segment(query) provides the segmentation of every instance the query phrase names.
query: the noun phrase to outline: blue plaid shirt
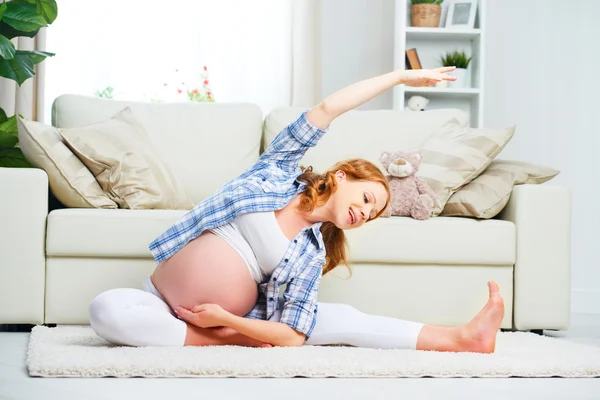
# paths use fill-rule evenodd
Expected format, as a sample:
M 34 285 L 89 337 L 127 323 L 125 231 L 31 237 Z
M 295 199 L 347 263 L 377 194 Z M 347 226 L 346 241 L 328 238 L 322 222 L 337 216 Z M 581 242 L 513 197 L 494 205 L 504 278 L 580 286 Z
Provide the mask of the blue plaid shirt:
M 295 180 L 302 172 L 299 166 L 299 162 L 309 148 L 315 146 L 326 131 L 312 126 L 307 120 L 305 111 L 296 120 L 281 131 L 252 167 L 223 186 L 215 193 L 198 204 L 177 222 L 152 242 L 149 247 L 157 264 L 173 255 L 191 240 L 199 236 L 203 231 L 225 225 L 243 213 L 273 211 L 284 207 L 299 193 L 305 189 L 306 184 Z M 245 317 L 265 320 L 269 319 L 279 307 L 278 300 L 281 285 L 288 284 L 283 296 L 285 301 L 283 307 L 280 321 L 309 337 L 314 327 L 317 310 L 317 299 L 318 287 L 322 273 L 322 267 L 325 263 L 325 248 L 320 230 L 321 223 L 317 223 L 301 231 L 291 242 L 283 258 L 273 272 L 268 281 L 259 285 L 259 297 L 257 303 Z

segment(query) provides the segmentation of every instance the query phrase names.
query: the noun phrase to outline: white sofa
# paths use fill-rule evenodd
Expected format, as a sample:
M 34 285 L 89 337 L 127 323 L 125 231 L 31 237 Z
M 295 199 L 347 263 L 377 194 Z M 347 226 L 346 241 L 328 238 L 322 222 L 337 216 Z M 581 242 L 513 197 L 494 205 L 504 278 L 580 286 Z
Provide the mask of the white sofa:
M 545 184 L 516 186 L 508 205 L 498 217 L 490 220 L 452 217 L 436 217 L 423 221 L 399 217 L 378 220 L 348 234 L 353 275 L 349 280 L 345 268 L 340 267 L 322 279 L 319 301 L 348 303 L 365 312 L 443 325 L 457 325 L 470 320 L 487 301 L 487 280 L 498 281 L 507 308 L 501 328 L 518 330 L 567 329 L 569 325 L 570 293 L 570 194 L 567 188 Z M 99 292 L 116 287 L 140 287 L 143 278 L 154 270 L 155 264 L 148 249 L 149 242 L 184 214 L 185 210 L 57 209 L 48 213 L 48 177 L 42 169 L 0 169 L 0 324 L 88 324 L 88 304 Z M 261 110 L 253 104 L 133 103 L 63 94 L 53 103 L 53 126 L 65 128 L 90 124 L 107 119 L 128 105 L 143 124 L 161 156 L 182 182 L 194 202 L 198 202 L 253 163 L 267 143 L 303 110 L 292 108 L 276 109 L 264 119 Z M 383 149 L 414 149 L 437 126 L 454 117 L 466 123 L 467 117 L 462 111 L 447 109 L 416 113 L 387 110 L 349 112 L 335 121 L 319 145 L 308 152 L 302 163 L 321 171 L 340 159 L 357 156 L 375 161 Z

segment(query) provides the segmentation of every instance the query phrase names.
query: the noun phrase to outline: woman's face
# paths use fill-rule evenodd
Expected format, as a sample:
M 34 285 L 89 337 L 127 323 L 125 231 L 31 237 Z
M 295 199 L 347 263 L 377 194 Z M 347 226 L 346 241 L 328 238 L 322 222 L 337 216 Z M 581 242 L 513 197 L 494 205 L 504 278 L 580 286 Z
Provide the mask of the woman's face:
M 372 219 L 380 212 L 385 205 L 388 199 L 388 195 L 383 184 L 377 182 L 367 181 L 356 181 L 348 179 L 347 175 L 342 171 L 337 171 L 336 176 L 338 186 L 336 191 L 330 197 L 328 201 L 328 205 L 331 212 L 331 221 L 339 228 L 344 230 L 357 228 L 363 225 L 367 220 Z

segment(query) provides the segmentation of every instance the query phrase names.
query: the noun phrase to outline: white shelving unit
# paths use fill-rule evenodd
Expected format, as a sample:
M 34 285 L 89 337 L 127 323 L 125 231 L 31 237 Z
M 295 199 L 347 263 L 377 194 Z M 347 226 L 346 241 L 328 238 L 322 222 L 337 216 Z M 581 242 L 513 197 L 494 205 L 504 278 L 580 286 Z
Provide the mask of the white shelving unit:
M 478 0 L 474 29 L 445 28 L 446 17 L 449 4 L 454 0 L 445 0 L 442 4 L 442 10 L 439 27 L 435 28 L 411 27 L 411 0 L 396 0 L 394 62 L 394 69 L 405 69 L 405 53 L 407 49 L 416 48 L 423 69 L 441 67 L 440 59 L 446 52 L 455 50 L 464 51 L 468 55 L 473 57 L 467 70 L 469 84 L 466 88 L 408 87 L 403 85 L 395 86 L 393 94 L 393 109 L 403 110 L 409 98 L 414 95 L 419 95 L 430 99 L 426 109 L 453 108 L 462 109 L 470 115 L 470 126 L 475 127 L 482 127 L 484 123 L 483 107 L 484 93 L 484 77 L 485 55 L 484 43 L 485 27 L 485 6 L 486 0 Z

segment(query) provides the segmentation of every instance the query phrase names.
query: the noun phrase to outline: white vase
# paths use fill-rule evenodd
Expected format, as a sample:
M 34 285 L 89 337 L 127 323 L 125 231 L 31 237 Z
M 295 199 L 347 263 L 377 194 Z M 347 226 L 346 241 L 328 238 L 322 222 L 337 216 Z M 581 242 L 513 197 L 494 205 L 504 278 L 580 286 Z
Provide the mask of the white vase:
M 470 76 L 468 69 L 461 68 L 457 68 L 453 71 L 448 73 L 449 75 L 457 77 L 456 81 L 449 81 L 449 88 L 470 88 Z

